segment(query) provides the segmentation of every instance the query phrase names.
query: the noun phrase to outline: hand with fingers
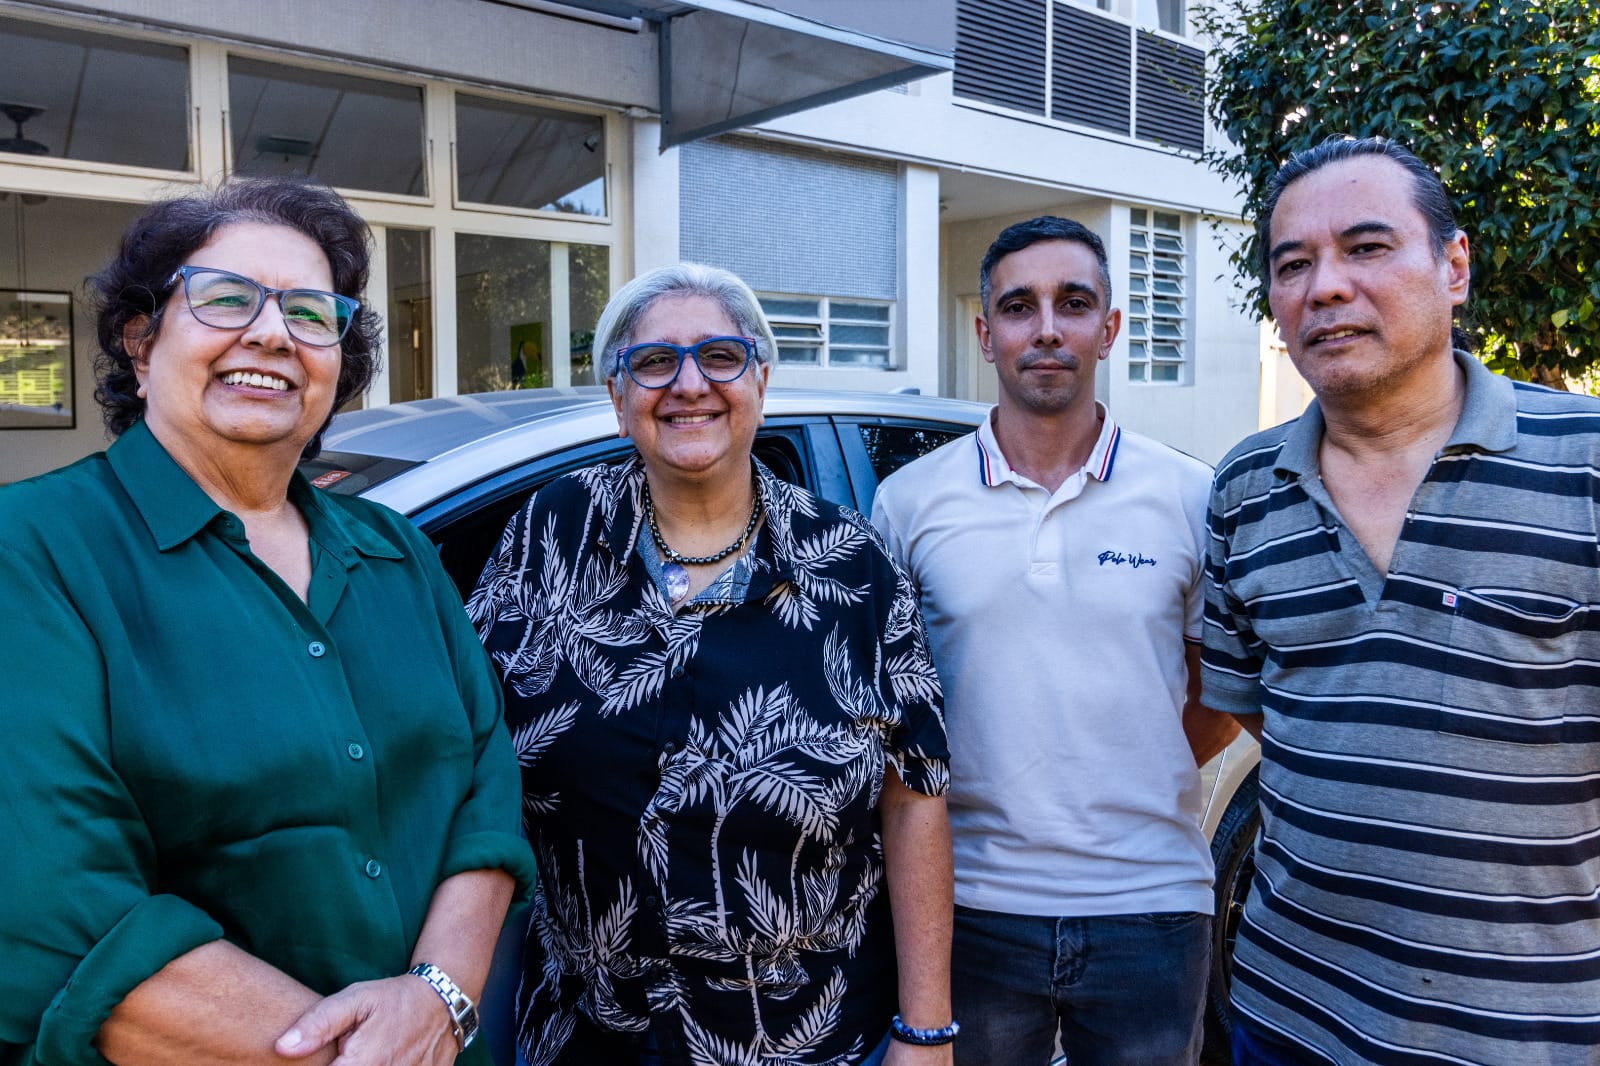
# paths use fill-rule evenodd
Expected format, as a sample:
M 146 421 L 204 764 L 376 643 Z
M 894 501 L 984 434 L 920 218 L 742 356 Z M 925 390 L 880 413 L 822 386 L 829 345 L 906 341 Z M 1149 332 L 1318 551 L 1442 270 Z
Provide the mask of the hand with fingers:
M 299 1017 L 275 1044 L 278 1053 L 288 1058 L 302 1058 L 332 1044 L 339 1050 L 331 1066 L 449 1066 L 462 1049 L 454 1035 L 455 1027 L 444 1001 L 429 983 L 410 973 L 391 978 L 354 984 L 318 1002 Z

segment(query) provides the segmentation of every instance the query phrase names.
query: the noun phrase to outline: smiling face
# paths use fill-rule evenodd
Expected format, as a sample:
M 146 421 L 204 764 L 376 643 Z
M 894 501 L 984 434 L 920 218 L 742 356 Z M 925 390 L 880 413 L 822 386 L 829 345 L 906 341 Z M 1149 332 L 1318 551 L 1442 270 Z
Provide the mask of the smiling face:
M 271 449 L 291 465 L 330 415 L 341 364 L 340 347 L 316 347 L 298 342 L 287 332 L 277 298 L 269 298 L 254 322 L 244 328 L 218 329 L 195 320 L 179 281 L 167 299 L 156 336 L 140 341 L 135 338 L 144 321 L 131 324 L 127 343 L 146 404 L 144 419 L 163 446 L 187 469 L 230 462 L 237 456 L 259 454 L 240 449 Z M 222 226 L 209 242 L 187 257 L 186 264 L 227 270 L 272 288 L 333 289 L 332 273 L 326 255 L 312 238 L 283 225 L 248 222 Z
M 1075 241 L 1046 239 L 997 260 L 991 274 L 992 305 L 977 321 L 977 335 L 984 358 L 997 367 L 1002 410 L 1020 408 L 1037 414 L 1092 412 L 1095 365 L 1107 356 L 1120 326 L 1120 312 L 1110 308 L 1099 282 L 1099 263 L 1090 247 Z
M 624 370 L 607 381 L 623 437 L 631 437 L 654 481 L 671 478 L 692 482 L 708 482 L 723 478 L 749 479 L 751 445 L 760 424 L 768 366 L 752 363 L 741 377 L 728 383 L 708 382 L 691 359 L 686 359 L 673 385 L 658 389 L 643 389 Z M 661 341 L 687 346 L 715 336 L 736 336 L 741 332 L 723 307 L 713 298 L 696 294 L 660 296 L 638 317 L 629 344 Z
M 1470 271 L 1466 236 L 1458 231 L 1440 254 L 1435 251 L 1426 219 L 1413 204 L 1411 176 L 1393 160 L 1371 155 L 1328 164 L 1285 187 L 1271 219 L 1269 241 L 1270 307 L 1294 364 L 1319 397 L 1336 401 L 1394 394 L 1414 375 L 1450 359 L 1452 309 L 1467 298 Z

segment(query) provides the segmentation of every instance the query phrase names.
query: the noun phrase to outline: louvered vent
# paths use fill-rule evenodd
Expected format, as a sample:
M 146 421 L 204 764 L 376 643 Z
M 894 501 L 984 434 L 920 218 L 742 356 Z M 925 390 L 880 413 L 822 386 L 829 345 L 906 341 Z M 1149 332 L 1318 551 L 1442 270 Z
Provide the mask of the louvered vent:
M 1138 35 L 1138 85 L 1136 134 L 1139 138 L 1194 151 L 1204 149 L 1204 56 L 1202 51 L 1141 30 Z
M 957 40 L 953 90 L 959 96 L 1042 115 L 1045 111 L 1045 0 L 960 0 L 957 11 Z
M 1063 4 L 1056 7 L 1054 22 L 1052 113 L 1053 118 L 1108 130 L 1124 135 L 1129 132 L 1132 67 L 1130 54 L 1132 42 L 1128 26 L 1081 7 Z

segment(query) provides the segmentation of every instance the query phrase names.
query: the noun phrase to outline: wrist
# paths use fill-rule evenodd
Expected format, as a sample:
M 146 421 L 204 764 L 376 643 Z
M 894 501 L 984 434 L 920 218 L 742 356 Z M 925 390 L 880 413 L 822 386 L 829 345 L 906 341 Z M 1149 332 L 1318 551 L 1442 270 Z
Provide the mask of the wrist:
M 921 1047 L 934 1047 L 951 1044 L 959 1033 L 960 1027 L 958 1022 L 951 1020 L 947 1025 L 935 1027 L 919 1027 L 908 1025 L 898 1013 L 892 1019 L 890 1035 L 895 1041 Z
M 449 1021 L 448 1028 L 457 1045 L 458 1051 L 464 1051 L 478 1033 L 478 1017 L 476 1005 L 440 967 L 422 961 L 409 969 L 408 975 L 417 977 L 429 986 L 443 1002 Z

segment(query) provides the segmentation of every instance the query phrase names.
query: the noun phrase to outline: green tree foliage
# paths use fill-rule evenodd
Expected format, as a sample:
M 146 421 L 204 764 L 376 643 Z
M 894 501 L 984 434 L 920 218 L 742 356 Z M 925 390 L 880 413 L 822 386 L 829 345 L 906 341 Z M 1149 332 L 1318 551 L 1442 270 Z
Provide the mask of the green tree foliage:
M 1473 297 L 1462 323 L 1491 367 L 1519 376 L 1581 373 L 1600 361 L 1600 0 L 1447 0 L 1423 5 L 1387 0 L 1215 0 L 1198 14 L 1199 25 L 1217 47 L 1208 92 L 1210 113 L 1239 150 L 1207 152 L 1207 164 L 1244 187 L 1246 217 L 1256 217 L 1271 175 L 1291 153 L 1338 134 L 1390 136 L 1439 169 L 1473 249 Z M 1266 314 L 1251 237 L 1231 256 L 1260 313 Z

